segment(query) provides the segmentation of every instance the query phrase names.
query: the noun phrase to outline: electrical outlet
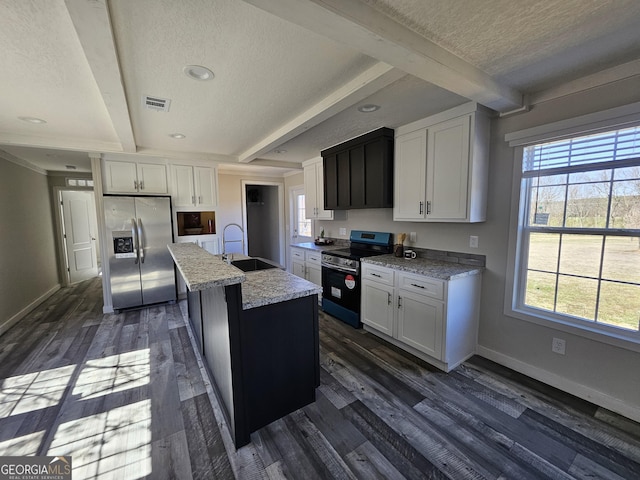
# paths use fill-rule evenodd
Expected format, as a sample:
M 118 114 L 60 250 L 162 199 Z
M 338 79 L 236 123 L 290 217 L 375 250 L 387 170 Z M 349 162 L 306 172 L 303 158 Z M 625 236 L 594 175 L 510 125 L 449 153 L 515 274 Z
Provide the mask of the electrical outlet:
M 339 235 L 346 235 L 346 228 L 342 227 L 340 228 L 339 229 Z
M 473 235 L 469 237 L 469 244 L 470 248 L 478 248 L 478 240 L 479 242 L 478 236 L 473 236 Z
M 564 339 L 554 338 L 553 337 L 552 344 L 552 352 L 562 355 L 565 355 L 565 351 L 566 343 Z
M 417 236 L 416 232 L 410 232 L 409 236 L 409 240 L 411 243 L 415 243 L 416 241 Z

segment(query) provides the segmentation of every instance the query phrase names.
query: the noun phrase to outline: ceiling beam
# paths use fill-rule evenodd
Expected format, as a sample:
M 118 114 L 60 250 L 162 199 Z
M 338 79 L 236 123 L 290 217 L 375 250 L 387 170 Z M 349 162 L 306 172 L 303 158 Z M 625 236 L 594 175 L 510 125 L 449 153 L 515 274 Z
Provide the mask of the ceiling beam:
M 136 145 L 132 127 L 119 63 L 107 4 L 105 0 L 65 0 L 66 6 L 89 65 L 110 117 L 112 125 L 121 145 L 122 151 L 136 153 Z
M 250 162 L 300 134 L 362 100 L 406 75 L 407 74 L 387 64 L 379 62 L 324 98 L 319 102 L 276 130 L 268 136 L 239 155 L 239 162 L 244 163 Z
M 90 140 L 35 135 L 11 134 L 0 133 L 0 145 L 7 145 L 27 147 L 47 148 L 59 150 L 81 151 L 85 152 L 90 151 L 121 152 L 121 144 L 114 142 L 107 142 Z
M 339 42 L 433 84 L 500 112 L 513 110 L 523 105 L 522 93 L 497 82 L 488 74 L 359 0 L 243 0 L 248 3 L 298 25 Z
M 640 60 L 634 60 L 624 64 L 615 66 L 587 76 L 553 87 L 543 91 L 534 93 L 530 95 L 530 103 L 533 105 L 556 99 L 576 93 L 606 85 L 633 77 L 640 77 Z

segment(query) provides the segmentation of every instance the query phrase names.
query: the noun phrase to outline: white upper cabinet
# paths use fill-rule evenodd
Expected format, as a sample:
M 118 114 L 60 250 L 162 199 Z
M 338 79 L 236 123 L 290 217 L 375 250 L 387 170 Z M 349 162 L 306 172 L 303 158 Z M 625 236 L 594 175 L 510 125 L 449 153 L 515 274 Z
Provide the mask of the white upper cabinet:
M 304 162 L 305 211 L 305 217 L 309 219 L 328 220 L 334 220 L 334 210 L 324 210 L 324 180 L 322 159 L 320 158 L 312 161 Z
M 217 169 L 213 167 L 190 166 L 184 165 L 172 165 L 172 170 L 173 184 L 172 195 L 174 207 L 196 207 L 200 209 L 211 209 L 217 206 Z
M 489 116 L 475 104 L 470 103 L 396 129 L 395 150 L 395 182 L 394 221 L 479 222 L 486 220 L 486 206 L 488 171 Z
M 395 168 L 394 177 L 395 181 L 394 190 L 395 194 L 394 205 L 394 220 L 423 220 L 425 216 L 426 199 L 425 195 L 426 171 L 426 156 L 427 134 L 426 130 L 422 129 L 395 138 L 395 155 L 394 162 Z
M 128 193 L 151 194 L 168 194 L 166 165 L 162 164 L 120 161 L 104 160 L 103 176 L 105 193 Z
M 467 115 L 432 126 L 428 129 L 427 152 L 427 164 L 426 215 L 429 220 L 467 220 L 469 166 L 470 162 L 469 131 L 471 116 Z

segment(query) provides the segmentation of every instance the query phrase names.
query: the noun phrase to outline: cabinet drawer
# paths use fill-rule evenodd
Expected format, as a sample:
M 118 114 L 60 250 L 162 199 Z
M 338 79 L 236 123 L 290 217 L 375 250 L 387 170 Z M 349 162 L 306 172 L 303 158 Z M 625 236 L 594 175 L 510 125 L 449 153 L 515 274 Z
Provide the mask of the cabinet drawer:
M 369 264 L 363 263 L 362 266 L 362 280 L 368 280 L 377 282 L 386 285 L 394 286 L 394 270 L 383 267 L 375 266 Z
M 444 299 L 444 281 L 423 276 L 404 273 L 400 273 L 398 280 L 398 288 L 424 295 L 437 299 L 442 300 Z
M 305 254 L 304 250 L 295 248 L 291 248 L 291 259 L 297 261 L 304 263 L 305 259 Z
M 306 250 L 305 255 L 306 262 L 320 266 L 321 264 L 321 252 L 311 251 L 307 251 Z

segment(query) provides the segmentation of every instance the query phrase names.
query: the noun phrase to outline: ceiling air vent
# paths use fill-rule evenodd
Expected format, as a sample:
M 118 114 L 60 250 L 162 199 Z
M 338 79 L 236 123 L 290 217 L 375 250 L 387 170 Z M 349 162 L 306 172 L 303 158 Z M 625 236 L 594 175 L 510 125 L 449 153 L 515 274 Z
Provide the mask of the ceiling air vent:
M 143 105 L 147 108 L 152 110 L 168 112 L 170 106 L 171 100 L 147 95 L 143 95 Z

